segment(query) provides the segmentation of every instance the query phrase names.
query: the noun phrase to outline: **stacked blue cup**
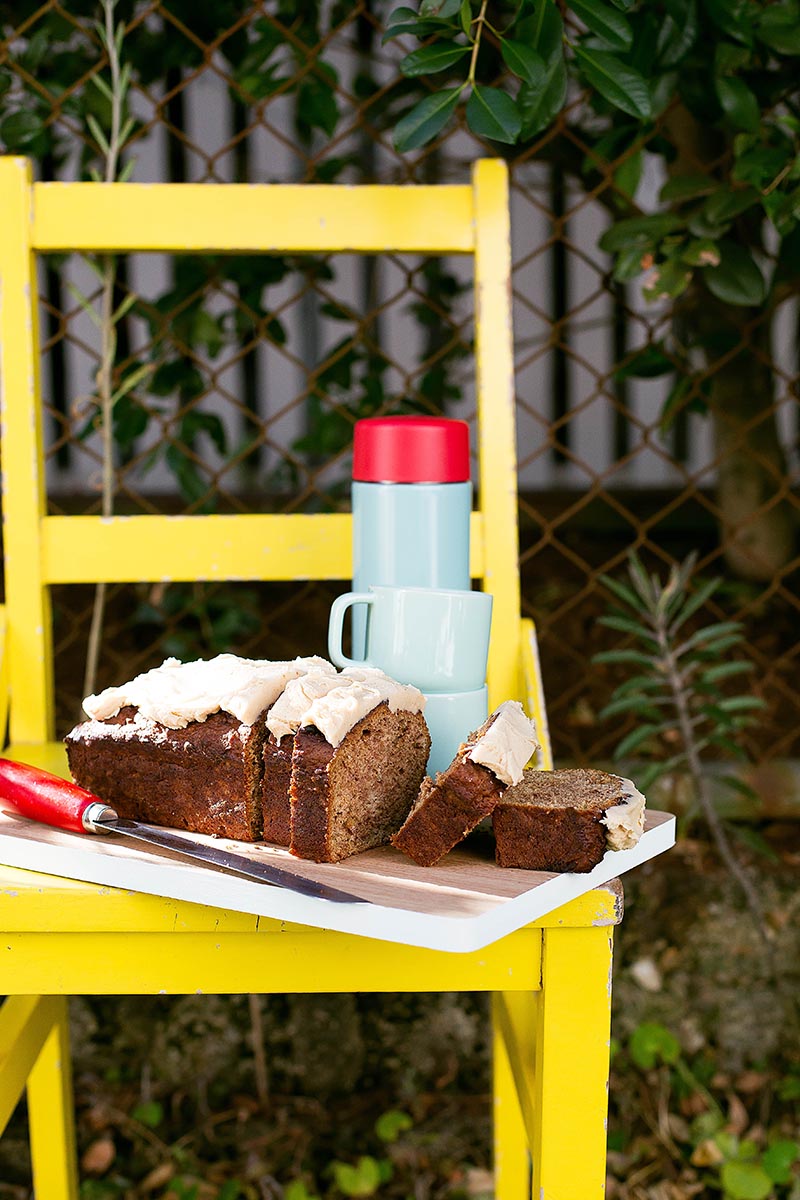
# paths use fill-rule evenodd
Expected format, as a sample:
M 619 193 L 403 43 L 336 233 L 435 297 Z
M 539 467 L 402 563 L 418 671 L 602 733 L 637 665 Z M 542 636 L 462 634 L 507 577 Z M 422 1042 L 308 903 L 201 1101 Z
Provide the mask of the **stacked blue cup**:
M 353 593 L 333 603 L 328 652 L 338 666 L 367 664 L 378 667 L 401 682 L 414 684 L 427 695 L 425 714 L 432 738 L 429 774 L 447 767 L 464 736 L 483 723 L 487 714 L 485 675 L 492 597 L 470 591 L 469 538 L 472 493 L 467 422 L 443 418 L 406 416 L 361 420 L 355 427 L 352 498 L 353 518 Z M 342 620 L 347 607 L 352 607 L 352 659 L 341 650 Z

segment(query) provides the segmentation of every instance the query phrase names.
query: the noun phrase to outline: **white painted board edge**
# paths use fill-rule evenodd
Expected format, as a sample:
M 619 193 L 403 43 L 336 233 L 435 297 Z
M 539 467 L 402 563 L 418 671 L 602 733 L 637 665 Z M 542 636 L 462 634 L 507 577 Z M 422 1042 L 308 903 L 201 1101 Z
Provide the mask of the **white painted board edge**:
M 602 861 L 589 873 L 556 875 L 519 896 L 502 902 L 483 914 L 457 917 L 427 914 L 370 903 L 338 903 L 212 871 L 198 871 L 195 866 L 166 860 L 157 864 L 114 857 L 110 879 L 109 860 L 99 856 L 77 836 L 74 846 L 52 846 L 38 841 L 0 836 L 0 861 L 9 866 L 179 900 L 423 948 L 458 953 L 474 952 L 668 850 L 675 842 L 675 817 L 671 817 L 645 832 L 633 849 L 606 852 Z

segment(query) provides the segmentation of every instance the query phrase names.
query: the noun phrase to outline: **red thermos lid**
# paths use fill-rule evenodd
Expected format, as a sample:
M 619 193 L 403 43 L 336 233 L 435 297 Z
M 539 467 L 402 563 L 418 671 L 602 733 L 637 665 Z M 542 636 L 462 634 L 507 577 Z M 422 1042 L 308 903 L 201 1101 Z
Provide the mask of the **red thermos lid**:
M 364 419 L 356 423 L 354 441 L 353 479 L 360 482 L 445 483 L 470 481 L 469 428 L 467 422 L 453 419 L 413 416 L 406 416 Z

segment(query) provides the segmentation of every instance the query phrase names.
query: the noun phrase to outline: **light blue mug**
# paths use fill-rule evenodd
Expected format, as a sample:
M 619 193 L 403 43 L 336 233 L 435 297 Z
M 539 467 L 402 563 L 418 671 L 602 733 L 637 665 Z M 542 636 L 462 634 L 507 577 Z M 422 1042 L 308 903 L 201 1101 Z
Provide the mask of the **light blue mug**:
M 366 593 L 351 592 L 338 597 L 332 605 L 329 623 L 328 646 L 330 659 L 339 667 L 367 665 L 379 668 L 399 682 L 412 684 L 425 693 L 450 693 L 471 692 L 481 688 L 485 683 L 492 610 L 492 595 L 482 592 L 406 587 L 372 586 Z M 366 653 L 363 659 L 350 659 L 342 651 L 343 624 L 347 609 L 357 605 L 367 605 Z
M 455 757 L 461 743 L 465 741 L 469 734 L 480 728 L 488 717 L 488 688 L 484 686 L 476 690 L 452 693 L 427 693 L 424 715 L 431 737 L 431 748 L 427 766 L 427 773 L 435 778 L 436 773 L 447 769 Z

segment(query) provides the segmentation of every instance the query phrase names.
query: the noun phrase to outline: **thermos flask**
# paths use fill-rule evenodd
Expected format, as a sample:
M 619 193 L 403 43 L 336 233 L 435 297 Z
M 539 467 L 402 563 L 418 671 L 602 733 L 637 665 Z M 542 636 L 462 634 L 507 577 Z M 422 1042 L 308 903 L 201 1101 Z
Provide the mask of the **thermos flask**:
M 469 590 L 469 536 L 472 490 L 470 481 L 469 428 L 465 421 L 425 416 L 401 416 L 360 420 L 355 426 L 352 494 L 353 526 L 353 591 L 364 592 L 370 585 L 409 586 Z M 353 657 L 364 656 L 365 607 L 359 605 L 353 615 Z

